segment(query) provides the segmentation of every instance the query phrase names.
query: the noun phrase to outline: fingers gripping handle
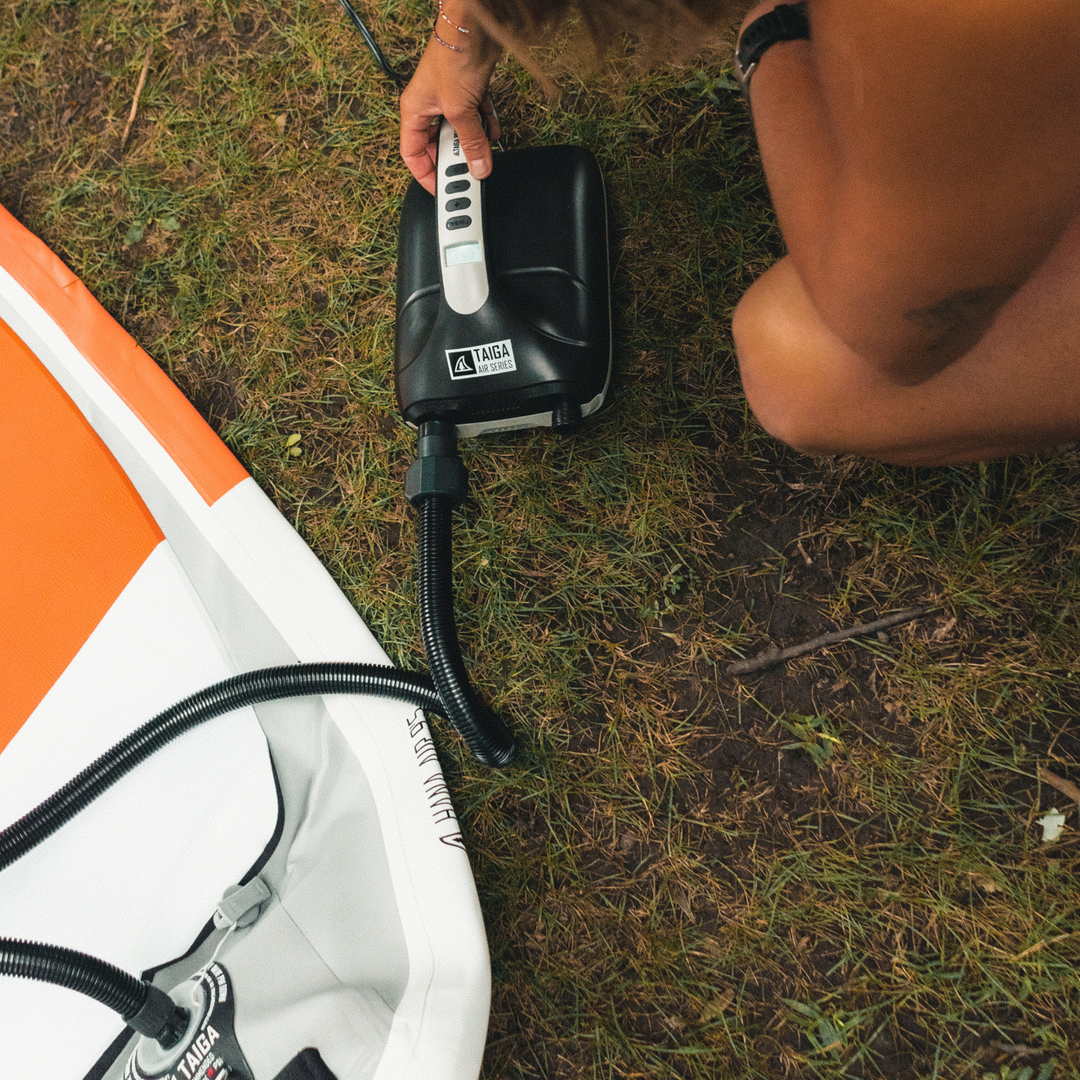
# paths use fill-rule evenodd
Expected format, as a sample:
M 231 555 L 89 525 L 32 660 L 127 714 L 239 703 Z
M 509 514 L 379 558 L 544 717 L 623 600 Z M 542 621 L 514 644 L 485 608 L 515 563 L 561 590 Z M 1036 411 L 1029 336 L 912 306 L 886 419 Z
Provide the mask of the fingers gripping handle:
M 457 136 L 450 124 L 443 119 L 440 130 L 436 174 L 436 194 L 438 210 L 438 240 L 444 297 L 451 309 L 466 316 L 479 310 L 487 300 L 489 288 L 483 232 L 481 182 L 470 175 L 468 164 Z

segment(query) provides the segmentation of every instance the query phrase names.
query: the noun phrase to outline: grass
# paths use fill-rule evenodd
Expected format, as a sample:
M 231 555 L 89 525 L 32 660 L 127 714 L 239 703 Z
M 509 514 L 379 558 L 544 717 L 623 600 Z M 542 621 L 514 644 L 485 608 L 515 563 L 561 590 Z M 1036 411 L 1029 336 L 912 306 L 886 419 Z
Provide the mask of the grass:
M 521 765 L 501 775 L 483 771 L 444 730 L 441 754 L 462 821 L 489 930 L 495 984 L 485 1075 L 490 1080 L 950 1077 L 1044 1080 L 1080 1076 L 1080 998 L 1076 807 L 1039 775 L 1080 780 L 1077 663 L 1080 455 L 1075 451 L 968 468 L 901 470 L 850 459 L 803 460 L 757 428 L 740 395 L 728 321 L 742 289 L 781 252 L 745 110 L 717 59 L 681 70 L 563 77 L 563 99 L 548 103 L 514 64 L 499 69 L 494 90 L 511 145 L 580 140 L 598 154 L 611 195 L 618 374 L 612 405 L 572 441 L 532 432 L 465 446 L 474 492 L 458 518 L 455 562 L 462 638 L 480 689 L 525 737 Z M 332 0 L 58 4 L 21 0 L 0 25 L 0 199 L 50 244 L 182 387 L 316 551 L 398 664 L 423 667 L 415 610 L 413 524 L 401 491 L 414 440 L 396 418 L 391 378 L 397 214 L 407 181 L 396 155 L 396 101 Z M 933 613 L 884 637 L 856 640 L 740 682 L 723 673 L 730 660 L 920 602 Z M 377 2 L 365 10 L 393 61 L 413 58 L 431 20 L 427 2 Z M 126 150 L 118 146 L 148 43 L 153 45 L 150 73 Z M 1068 812 L 1063 838 L 1044 844 L 1036 820 L 1051 807 Z

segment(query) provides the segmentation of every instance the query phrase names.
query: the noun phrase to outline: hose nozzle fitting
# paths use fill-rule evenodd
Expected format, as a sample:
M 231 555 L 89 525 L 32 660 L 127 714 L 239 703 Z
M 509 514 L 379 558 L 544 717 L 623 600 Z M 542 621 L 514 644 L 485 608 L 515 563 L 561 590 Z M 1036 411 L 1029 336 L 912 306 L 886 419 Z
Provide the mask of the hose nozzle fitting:
M 446 497 L 456 506 L 464 500 L 468 491 L 468 474 L 458 455 L 456 428 L 452 422 L 440 420 L 424 422 L 419 429 L 418 458 L 410 465 L 405 482 L 405 494 L 412 505 L 416 506 L 428 496 L 437 495 Z

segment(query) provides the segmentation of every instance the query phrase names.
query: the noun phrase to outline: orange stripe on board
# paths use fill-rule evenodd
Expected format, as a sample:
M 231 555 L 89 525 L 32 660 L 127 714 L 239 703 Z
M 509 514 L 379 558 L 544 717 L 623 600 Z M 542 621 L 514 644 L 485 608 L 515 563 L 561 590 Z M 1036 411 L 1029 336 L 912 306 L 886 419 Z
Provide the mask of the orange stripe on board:
M 209 505 L 247 477 L 247 472 L 166 375 L 90 294 L 83 284 L 52 251 L 0 207 L 0 259 L 6 269 L 47 313 L 146 426 L 184 472 Z
M 163 536 L 123 470 L 68 396 L 22 340 L 0 319 L 0 438 L 6 458 L 0 472 L 0 751 L 6 746 L 72 659 Z

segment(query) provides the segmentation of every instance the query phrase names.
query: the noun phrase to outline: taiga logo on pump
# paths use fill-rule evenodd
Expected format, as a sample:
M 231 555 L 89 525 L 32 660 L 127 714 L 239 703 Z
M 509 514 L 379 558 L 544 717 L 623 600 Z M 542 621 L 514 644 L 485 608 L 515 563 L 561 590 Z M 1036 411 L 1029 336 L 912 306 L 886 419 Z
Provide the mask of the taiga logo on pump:
M 517 371 L 511 339 L 498 341 L 471 347 L 445 350 L 451 378 L 455 380 L 472 378 Z

